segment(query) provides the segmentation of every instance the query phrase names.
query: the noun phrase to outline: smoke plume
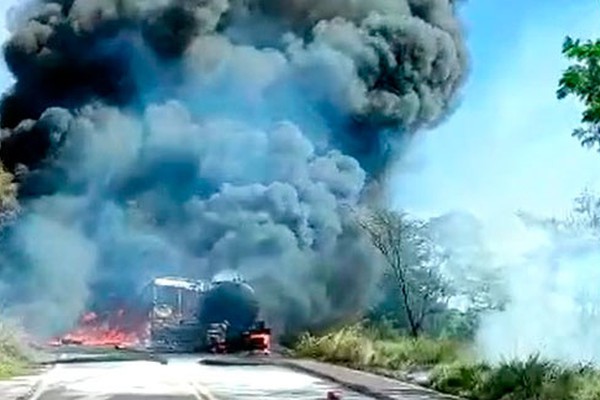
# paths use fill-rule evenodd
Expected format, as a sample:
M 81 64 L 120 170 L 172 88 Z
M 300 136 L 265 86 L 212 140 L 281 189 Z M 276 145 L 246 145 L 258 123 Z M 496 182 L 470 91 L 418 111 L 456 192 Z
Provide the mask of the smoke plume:
M 38 304 L 62 314 L 53 320 L 68 323 L 86 303 L 99 304 L 129 295 L 156 274 L 171 272 L 206 278 L 222 270 L 235 269 L 255 285 L 267 312 L 290 329 L 325 323 L 358 310 L 367 302 L 378 272 L 371 250 L 351 221 L 350 210 L 360 202 L 367 186 L 377 182 L 397 155 L 399 144 L 418 130 L 440 122 L 452 106 L 466 70 L 466 52 L 453 0 L 377 0 L 364 3 L 350 0 L 35 0 L 21 6 L 13 19 L 12 35 L 4 48 L 5 59 L 16 81 L 0 104 L 0 160 L 18 179 L 22 216 L 6 230 L 1 270 L 14 298 L 34 315 Z M 36 321 L 35 328 L 53 331 L 62 328 Z

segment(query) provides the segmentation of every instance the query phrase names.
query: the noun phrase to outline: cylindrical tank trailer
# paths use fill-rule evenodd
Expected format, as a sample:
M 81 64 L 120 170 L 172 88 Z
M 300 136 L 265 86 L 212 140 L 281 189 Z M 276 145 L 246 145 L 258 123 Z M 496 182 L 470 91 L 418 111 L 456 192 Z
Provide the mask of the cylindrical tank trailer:
M 245 283 L 225 281 L 216 284 L 206 293 L 201 297 L 199 318 L 202 325 L 206 325 L 217 323 L 227 322 L 228 326 L 228 331 L 232 334 L 240 334 L 251 329 L 256 324 L 259 313 L 259 302 L 252 287 Z
M 154 281 L 154 285 L 161 284 L 161 293 L 167 291 L 166 295 L 156 296 L 158 291 L 154 289 L 153 311 L 151 325 L 151 342 L 153 347 L 173 351 L 181 351 L 214 350 L 213 346 L 217 344 L 220 351 L 258 350 L 268 351 L 270 344 L 270 330 L 264 327 L 264 323 L 258 320 L 260 309 L 259 302 L 253 288 L 248 284 L 238 279 L 230 280 L 214 281 L 210 284 L 199 282 L 193 285 L 183 278 L 161 278 Z M 185 299 L 195 299 L 195 309 L 182 309 L 181 304 L 194 304 Z M 166 319 L 166 313 L 156 312 L 168 309 L 172 310 Z

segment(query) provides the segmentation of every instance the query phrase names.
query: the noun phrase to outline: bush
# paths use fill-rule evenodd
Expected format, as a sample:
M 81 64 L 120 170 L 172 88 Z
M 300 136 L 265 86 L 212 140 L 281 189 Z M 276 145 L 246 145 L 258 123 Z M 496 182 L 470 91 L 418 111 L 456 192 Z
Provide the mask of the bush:
M 531 399 L 556 400 L 563 400 L 574 399 L 575 385 L 575 374 L 573 370 L 552 362 L 542 360 L 536 355 L 524 361 L 516 361 L 506 362 L 493 369 L 481 387 L 480 398 L 484 399 L 527 400 Z
M 16 328 L 4 323 L 0 323 L 0 379 L 8 378 L 21 373 L 25 371 L 30 361 L 31 357 L 30 353 L 27 347 L 19 338 L 22 336 Z
M 600 397 L 593 397 L 599 393 L 600 385 L 590 378 L 584 379 L 580 370 L 576 368 L 565 367 L 557 363 L 542 360 L 536 355 L 524 361 L 517 360 L 503 363 L 495 367 L 491 367 L 480 363 L 459 363 L 446 366 L 441 366 L 435 369 L 432 378 L 432 385 L 436 390 L 468 398 L 482 400 L 598 400 Z
M 472 398 L 480 391 L 480 386 L 485 379 L 491 368 L 483 363 L 473 363 L 461 361 L 456 361 L 453 363 L 447 364 L 443 364 L 434 368 L 431 378 L 431 386 L 438 391 L 463 397 Z
M 17 186 L 14 182 L 11 174 L 5 170 L 0 162 L 0 227 L 9 221 L 15 216 L 18 210 L 17 193 Z
M 391 369 L 396 369 L 417 366 L 429 366 L 440 363 L 453 361 L 459 356 L 460 346 L 455 342 L 447 340 L 436 340 L 425 338 L 416 339 L 404 337 L 383 340 L 379 339 L 381 333 L 358 326 L 344 328 L 320 337 L 305 335 L 299 340 L 295 347 L 295 354 L 302 357 L 308 357 L 330 362 L 336 362 L 357 367 L 373 367 Z M 387 333 L 384 337 L 390 337 Z
M 366 366 L 374 364 L 376 356 L 374 342 L 364 331 L 362 327 L 358 326 L 351 326 L 353 327 L 344 328 L 321 337 L 315 337 L 308 334 L 302 336 L 294 348 L 294 352 L 297 356 L 313 358 L 328 362 L 339 363 L 354 366 Z
M 392 335 L 389 331 L 363 327 L 359 325 L 341 329 L 319 337 L 304 335 L 296 344 L 294 351 L 297 356 L 319 359 L 323 361 L 342 364 L 356 368 L 393 372 L 415 368 L 430 368 L 431 374 L 429 378 L 430 386 L 438 391 L 476 400 L 600 400 L 600 371 L 588 366 L 566 366 L 559 363 L 544 360 L 535 355 L 525 360 L 507 361 L 493 366 L 470 360 L 466 348 L 456 341 L 425 338 L 416 339 Z
M 577 377 L 576 381 L 577 383 L 577 390 L 575 398 L 578 400 L 600 400 L 600 374 L 596 371 L 585 371 Z
M 395 369 L 405 367 L 426 367 L 441 363 L 446 363 L 454 361 L 460 356 L 461 348 L 457 343 L 449 340 L 437 340 L 426 338 L 418 338 L 416 339 L 403 337 L 393 341 L 385 341 L 377 342 L 377 349 L 389 362 L 389 366 Z

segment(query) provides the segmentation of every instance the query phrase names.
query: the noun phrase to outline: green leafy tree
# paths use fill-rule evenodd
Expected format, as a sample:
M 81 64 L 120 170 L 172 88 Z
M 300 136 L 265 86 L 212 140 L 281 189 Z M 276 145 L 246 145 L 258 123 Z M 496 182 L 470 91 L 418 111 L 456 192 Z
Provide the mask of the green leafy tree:
M 586 41 L 577 40 L 567 37 L 564 42 L 562 52 L 573 63 L 564 71 L 559 83 L 559 87 L 557 91 L 557 98 L 563 99 L 571 95 L 582 101 L 585 107 L 582 117 L 582 126 L 574 130 L 573 136 L 579 139 L 584 146 L 591 147 L 597 146 L 600 151 L 600 39 L 594 41 L 590 40 Z

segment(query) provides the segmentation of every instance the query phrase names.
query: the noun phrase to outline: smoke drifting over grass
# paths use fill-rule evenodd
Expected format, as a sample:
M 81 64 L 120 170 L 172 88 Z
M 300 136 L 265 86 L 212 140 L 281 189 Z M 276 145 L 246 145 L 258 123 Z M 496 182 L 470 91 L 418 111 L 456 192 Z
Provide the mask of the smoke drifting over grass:
M 587 215 L 575 213 L 582 223 L 573 218 L 542 221 L 525 218 L 519 227 L 523 230 L 520 257 L 507 264 L 505 272 L 509 301 L 505 309 L 491 313 L 483 318 L 478 340 L 484 355 L 495 362 L 508 357 L 526 358 L 539 353 L 546 358 L 575 363 L 586 362 L 600 363 L 600 354 L 597 345 L 600 332 L 598 325 L 600 314 L 600 297 L 597 290 L 600 256 L 598 242 L 600 233 L 597 225 L 591 225 Z
M 346 210 L 358 204 L 366 187 L 377 180 L 395 158 L 397 142 L 445 117 L 465 74 L 466 54 L 453 3 L 448 0 L 356 1 L 183 0 L 29 1 L 20 9 L 11 38 L 5 46 L 5 60 L 17 80 L 0 105 L 0 123 L 4 131 L 0 144 L 0 160 L 18 178 L 23 211 L 21 219 L 8 229 L 5 241 L 11 250 L 2 260 L 1 269 L 20 304 L 49 306 L 65 312 L 59 320 L 68 323 L 88 301 L 98 306 L 127 296 L 157 273 L 183 273 L 204 278 L 224 269 L 238 270 L 255 285 L 269 316 L 291 329 L 326 323 L 358 310 L 366 303 L 379 272 L 371 250 L 359 234 Z M 35 320 L 36 328 L 53 331 L 60 328 Z M 66 296 L 62 284 L 74 287 Z M 23 241 L 24 231 L 34 238 Z
M 582 148 L 569 134 L 581 119 L 581 108 L 577 101 L 558 101 L 554 94 L 563 69 L 569 63 L 561 56 L 560 47 L 566 34 L 584 38 L 599 38 L 600 9 L 595 1 L 571 3 L 536 3 L 512 1 L 510 13 L 505 13 L 508 4 L 488 2 L 471 3 L 467 12 L 471 17 L 470 30 L 475 68 L 472 81 L 460 109 L 447 124 L 426 135 L 421 135 L 422 146 L 413 146 L 414 160 L 423 164 L 419 171 L 404 173 L 396 186 L 398 202 L 409 210 L 435 216 L 456 209 L 470 211 L 478 218 L 484 232 L 484 248 L 493 254 L 483 265 L 498 266 L 504 280 L 509 302 L 504 310 L 486 315 L 478 338 L 482 354 L 492 360 L 517 356 L 521 358 L 539 352 L 541 356 L 571 361 L 598 361 L 598 350 L 589 343 L 600 341 L 594 308 L 600 304 L 597 294 L 597 241 L 590 230 L 568 230 L 559 235 L 551 228 L 535 225 L 514 215 L 520 209 L 540 217 L 563 217 L 571 208 L 571 200 L 585 187 L 598 190 L 598 154 Z M 495 32 L 494 45 L 490 46 L 488 32 Z M 515 20 L 517 14 L 528 18 Z

